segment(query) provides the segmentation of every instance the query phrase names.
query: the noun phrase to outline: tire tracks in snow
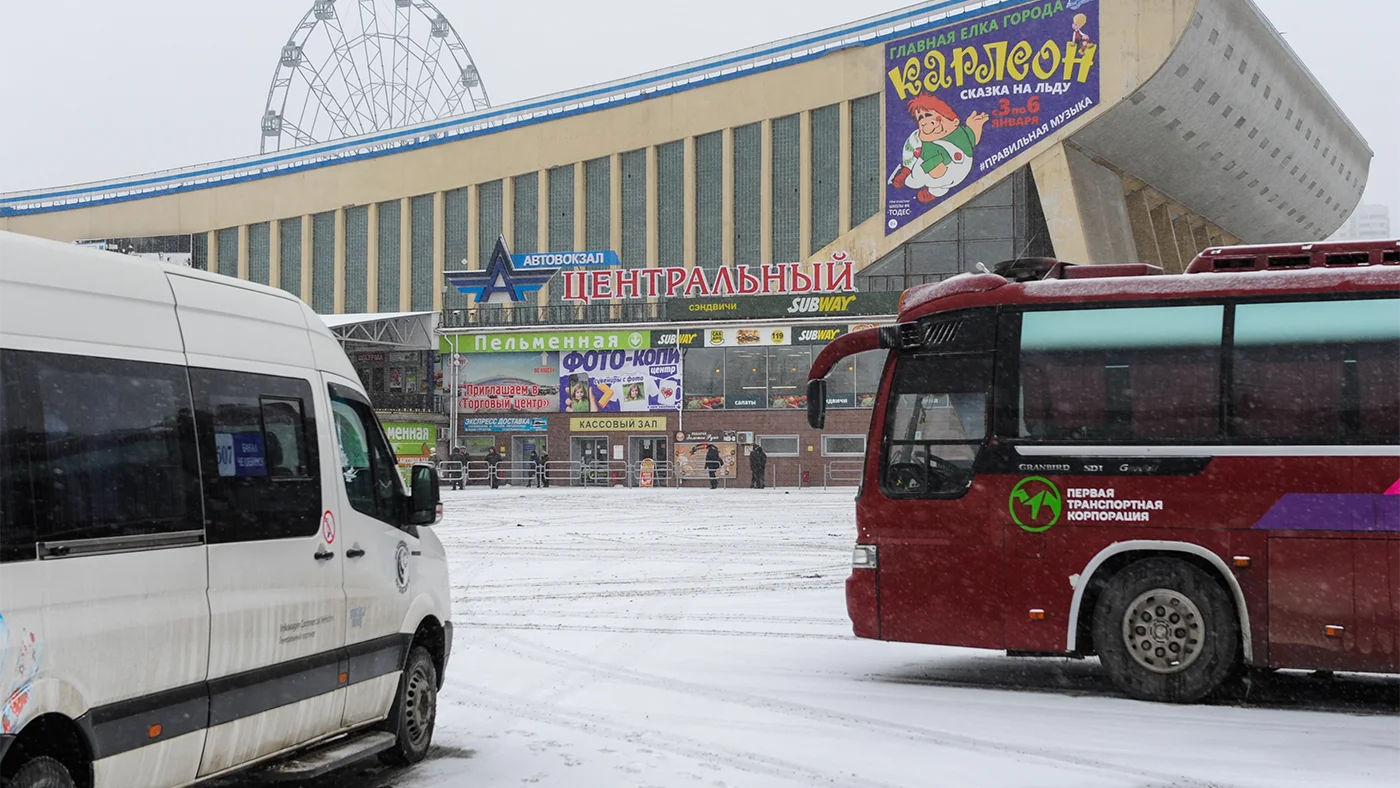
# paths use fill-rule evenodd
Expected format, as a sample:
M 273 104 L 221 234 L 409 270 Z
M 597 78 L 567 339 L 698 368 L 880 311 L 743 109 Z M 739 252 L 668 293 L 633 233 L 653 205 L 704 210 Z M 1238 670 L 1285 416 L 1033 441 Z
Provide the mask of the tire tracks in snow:
M 784 700 L 654 675 L 633 669 L 610 666 L 498 630 L 496 634 L 502 641 L 496 647 L 519 657 L 589 672 L 599 679 L 608 679 L 801 718 L 816 722 L 861 728 L 873 733 L 896 736 L 922 743 L 1016 759 L 1025 762 L 1087 771 L 1096 774 L 1128 775 L 1178 788 L 1233 788 L 1228 785 L 1111 762 L 965 735 L 928 727 L 901 723 Z

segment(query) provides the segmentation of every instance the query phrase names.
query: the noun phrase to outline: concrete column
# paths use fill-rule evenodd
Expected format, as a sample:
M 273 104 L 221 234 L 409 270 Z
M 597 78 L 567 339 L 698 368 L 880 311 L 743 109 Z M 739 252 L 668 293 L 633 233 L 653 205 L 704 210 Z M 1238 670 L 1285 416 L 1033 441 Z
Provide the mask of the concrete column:
M 734 191 L 735 183 L 733 161 L 734 151 L 733 128 L 725 128 L 722 133 L 722 187 L 722 265 L 733 267 L 735 260 L 735 219 L 734 212 L 735 208 Z
M 1172 230 L 1169 202 L 1164 201 L 1151 209 L 1151 217 L 1153 230 L 1161 257 L 1161 265 L 1166 273 L 1180 273 L 1179 256 L 1175 236 Z
M 250 279 L 249 246 L 249 226 L 245 224 L 238 227 L 238 252 L 237 277 L 245 281 Z
M 549 173 L 547 169 L 541 169 L 537 175 L 537 230 L 536 247 L 537 251 L 544 252 L 550 251 L 549 232 L 550 204 Z M 539 319 L 546 319 L 547 306 L 550 294 L 549 289 L 551 285 L 547 285 L 539 291 Z
M 772 119 L 764 119 L 761 124 L 761 165 L 760 169 L 761 189 L 760 209 L 761 213 L 760 238 L 761 252 L 760 263 L 764 265 L 773 263 L 773 201 L 772 178 L 773 167 L 772 158 Z
M 1081 264 L 1090 264 L 1089 245 L 1081 222 L 1067 155 L 1063 144 L 1056 144 L 1032 160 L 1030 164 L 1042 205 L 1056 255 L 1059 259 Z
M 280 220 L 271 220 L 269 224 L 269 285 L 273 287 L 280 287 L 281 270 L 280 239 Z
M 811 201 L 812 193 L 812 159 L 811 110 L 803 110 L 799 117 L 799 233 L 800 237 L 799 252 L 800 260 L 805 262 L 812 253 L 811 235 L 812 223 Z
M 368 312 L 378 312 L 378 255 L 379 241 L 378 202 L 370 202 L 367 207 L 367 280 L 366 304 Z
M 646 232 L 647 240 L 646 267 L 653 268 L 659 266 L 659 147 L 653 145 L 646 148 Z
M 695 267 L 697 255 L 696 208 L 697 202 L 696 141 L 694 136 L 687 136 L 684 141 L 684 151 L 682 172 L 683 182 L 683 265 L 687 268 Z
M 1145 190 L 1140 190 L 1125 198 L 1134 243 L 1140 260 L 1144 263 L 1162 267 L 1162 256 L 1157 244 L 1157 239 L 1153 232 L 1150 211 Z
M 412 226 L 411 197 L 400 198 L 400 231 L 399 311 L 411 311 L 411 232 Z
M 851 218 L 852 158 L 851 154 L 852 144 L 852 105 L 850 101 L 842 101 L 839 106 L 839 132 L 838 137 L 839 159 L 838 194 L 839 230 L 838 235 L 846 233 L 851 227 Z
M 301 217 L 302 232 L 301 239 L 301 265 L 300 298 L 309 305 L 312 301 L 312 280 L 313 219 L 312 215 L 308 214 Z
M 434 226 L 433 231 L 433 275 L 432 279 L 433 305 L 433 311 L 442 312 L 444 305 L 444 297 L 443 286 L 445 282 L 443 275 L 446 267 L 445 250 L 445 192 L 439 191 L 434 194 L 433 205 Z
M 344 313 L 346 301 L 345 293 L 346 273 L 346 212 L 344 206 L 335 211 L 334 226 L 333 311 L 338 314 Z

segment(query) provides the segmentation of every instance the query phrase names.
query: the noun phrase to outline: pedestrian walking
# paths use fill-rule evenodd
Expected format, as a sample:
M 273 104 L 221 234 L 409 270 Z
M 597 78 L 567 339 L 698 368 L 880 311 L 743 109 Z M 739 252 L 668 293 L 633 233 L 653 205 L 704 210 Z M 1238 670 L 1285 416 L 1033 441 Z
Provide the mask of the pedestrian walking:
M 549 456 L 547 451 L 541 455 L 538 467 L 539 480 L 542 488 L 547 488 L 549 484 L 548 470 L 547 466 L 549 462 Z
M 760 489 L 765 489 L 765 481 L 767 458 L 766 452 L 759 446 L 754 446 L 750 454 L 750 463 L 752 476 L 751 483 L 751 488 Z
M 532 478 L 527 482 L 527 486 L 538 486 L 542 488 L 544 486 L 543 481 L 544 469 L 538 451 L 531 451 L 530 456 L 530 460 L 532 464 Z
M 452 481 L 452 490 L 460 490 L 464 488 L 465 484 L 466 466 L 470 459 L 466 452 L 459 446 L 453 452 L 450 457 L 454 461 L 458 463 L 460 468 L 457 474 Z
M 718 449 L 714 444 L 710 444 L 705 457 L 705 466 L 709 476 L 711 489 L 717 489 L 718 485 L 717 472 L 721 468 L 722 464 L 721 456 Z
M 488 467 L 488 473 L 491 489 L 497 489 L 499 486 L 499 480 L 498 467 L 502 457 L 494 446 L 488 452 L 485 457 Z

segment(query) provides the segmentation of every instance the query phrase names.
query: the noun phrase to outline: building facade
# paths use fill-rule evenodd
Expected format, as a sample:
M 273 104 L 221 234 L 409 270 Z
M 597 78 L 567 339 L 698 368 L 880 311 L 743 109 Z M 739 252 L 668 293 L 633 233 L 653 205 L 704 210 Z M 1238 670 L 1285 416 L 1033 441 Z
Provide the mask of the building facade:
M 436 313 L 441 334 L 437 348 L 346 344 L 385 405 L 431 413 L 443 426 L 441 444 L 503 448 L 512 459 L 547 450 L 553 459 L 680 463 L 685 447 L 734 433 L 740 458 L 746 432 L 768 448 L 774 474 L 818 482 L 862 449 L 869 418 L 862 406 L 878 381 L 881 360 L 855 361 L 824 435 L 807 429 L 800 413 L 806 364 L 831 333 L 891 320 L 902 289 L 1017 257 L 1052 256 L 1077 263 L 1144 262 L 1177 273 L 1207 245 L 1324 239 L 1351 217 L 1365 184 L 1372 151 L 1255 6 L 1233 0 L 1063 0 L 994 3 L 938 0 L 791 40 L 629 79 L 394 132 L 267 156 L 79 187 L 0 195 L 0 228 L 73 241 L 174 237 L 154 245 L 187 250 L 191 265 L 295 292 L 322 314 Z M 622 351 L 621 394 L 585 412 L 569 389 L 595 377 L 582 354 Z M 505 278 L 483 283 L 498 243 L 508 252 Z M 583 334 L 603 335 L 603 348 L 563 347 Z M 542 284 L 499 290 L 532 267 Z M 672 365 L 677 385 L 662 395 Z
M 1393 238 L 1389 210 L 1388 206 L 1363 204 L 1358 206 L 1349 218 L 1329 239 L 1338 241 L 1379 240 Z

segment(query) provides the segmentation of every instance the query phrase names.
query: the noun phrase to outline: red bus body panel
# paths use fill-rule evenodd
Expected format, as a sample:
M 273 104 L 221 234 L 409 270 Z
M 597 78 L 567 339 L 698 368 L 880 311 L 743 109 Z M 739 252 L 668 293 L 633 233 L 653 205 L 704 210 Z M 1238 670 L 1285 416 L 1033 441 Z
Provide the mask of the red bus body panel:
M 880 490 L 881 443 L 896 352 L 892 353 L 871 422 L 863 491 L 857 503 L 858 543 L 878 546 L 878 570 L 855 569 L 847 583 L 847 604 L 856 635 L 887 640 L 1036 652 L 1076 651 L 1074 614 L 1083 621 L 1093 610 L 1074 610 L 1076 596 L 1096 558 L 1125 542 L 1146 542 L 1165 552 L 1184 551 L 1214 567 L 1244 610 L 1252 665 L 1400 672 L 1400 494 L 1383 494 L 1400 484 L 1400 456 L 1266 456 L 1214 456 L 1194 475 L 1113 475 L 1111 469 L 1091 476 L 1046 472 L 1068 499 L 1070 488 L 1114 488 L 1119 497 L 1162 502 L 1146 523 L 1063 522 L 1038 534 L 1021 529 L 1006 514 L 1011 490 L 1025 473 L 978 473 L 966 495 L 955 500 L 891 499 Z M 1049 280 L 1016 284 L 985 273 L 911 289 L 905 296 L 901 324 L 937 313 L 980 307 L 1124 301 L 1165 305 L 1174 300 L 1241 296 L 1400 291 L 1400 266 L 1373 264 L 1365 267 Z M 1395 250 L 1397 242 L 1385 242 L 1371 255 L 1379 262 L 1382 248 Z M 1269 247 L 1258 254 L 1283 253 L 1294 247 Z M 1341 637 L 1324 634 L 1328 627 L 1343 627 Z

